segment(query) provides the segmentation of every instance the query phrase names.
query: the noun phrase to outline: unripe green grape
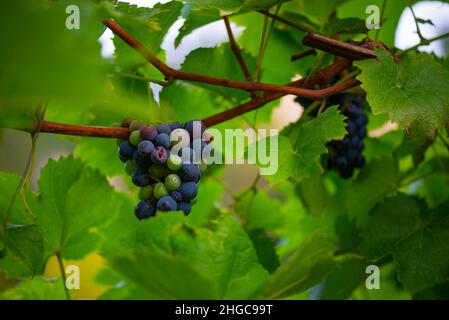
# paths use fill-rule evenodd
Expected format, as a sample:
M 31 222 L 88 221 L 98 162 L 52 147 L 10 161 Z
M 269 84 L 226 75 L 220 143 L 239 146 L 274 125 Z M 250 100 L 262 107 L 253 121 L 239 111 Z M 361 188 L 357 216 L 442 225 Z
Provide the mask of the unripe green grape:
M 161 180 L 165 175 L 166 169 L 165 171 L 165 167 L 161 165 L 154 164 L 149 167 L 148 172 L 150 176 L 151 177 L 155 179 Z
M 167 159 L 167 164 L 168 168 L 174 171 L 179 170 L 182 165 L 182 158 L 175 154 L 170 154 L 168 161 Z
M 129 142 L 133 145 L 137 147 L 138 145 L 141 141 L 140 131 L 138 130 L 132 131 L 129 137 Z
M 179 176 L 175 174 L 169 174 L 165 179 L 165 186 L 168 191 L 173 191 L 177 190 L 180 186 L 181 184 L 181 180 Z
M 168 192 L 164 184 L 164 183 L 159 182 L 161 183 L 157 183 L 154 188 L 154 192 L 153 193 L 156 198 L 159 199 L 163 197 L 168 195 Z
M 127 174 L 131 176 L 137 169 L 137 166 L 133 159 L 129 159 L 125 164 L 125 169 L 127 173 Z
M 144 200 L 152 198 L 154 190 L 154 187 L 151 185 L 147 185 L 139 190 L 138 196 L 140 200 Z

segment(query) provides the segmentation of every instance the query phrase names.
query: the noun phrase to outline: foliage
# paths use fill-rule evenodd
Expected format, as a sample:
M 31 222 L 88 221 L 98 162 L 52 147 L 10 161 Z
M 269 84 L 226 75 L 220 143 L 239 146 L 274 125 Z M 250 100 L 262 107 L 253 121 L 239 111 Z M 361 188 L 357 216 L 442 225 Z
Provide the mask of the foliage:
M 70 155 L 53 155 L 36 167 L 37 184 L 0 166 L 0 272 L 16 282 L 11 289 L 0 288 L 0 299 L 66 299 L 62 276 L 56 280 L 47 278 L 50 259 L 76 263 L 92 254 L 100 254 L 105 263 L 94 282 L 107 287 L 98 299 L 293 299 L 297 298 L 356 299 L 448 298 L 449 260 L 449 154 L 449 84 L 448 57 L 438 57 L 415 49 L 405 52 L 375 49 L 378 58 L 354 62 L 361 74 L 349 73 L 362 84 L 350 93 L 366 92 L 369 137 L 364 141 L 367 164 L 350 179 L 344 180 L 327 167 L 331 141 L 344 139 L 347 123 L 341 106 L 320 103 L 304 106 L 303 116 L 283 128 L 280 133 L 244 146 L 245 151 L 218 147 L 215 150 L 249 152 L 276 140 L 280 168 L 274 176 L 249 176 L 247 167 L 212 165 L 202 175 L 197 203 L 189 215 L 160 212 L 153 218 L 137 222 L 133 214 L 133 203 L 137 203 L 137 193 L 126 184 L 130 181 L 117 158 L 117 147 L 113 139 L 60 136 L 74 147 Z M 4 3 L 0 15 L 0 31 L 5 44 L 0 52 L 0 127 L 18 129 L 33 133 L 44 108 L 45 120 L 66 123 L 110 126 L 128 116 L 156 123 L 202 119 L 249 101 L 270 96 L 273 92 L 252 92 L 196 81 L 168 79 L 116 35 L 114 58 L 101 58 L 98 38 L 104 30 L 102 20 L 111 17 L 164 63 L 168 59 L 161 46 L 168 31 L 181 16 L 185 20 L 173 44 L 177 46 L 194 30 L 229 15 L 231 25 L 243 29 L 235 40 L 251 76 L 264 83 L 283 85 L 299 75 L 306 77 L 334 63 L 333 55 L 320 51 L 299 61 L 290 61 L 293 54 L 307 49 L 300 41 L 308 31 L 343 40 L 376 39 L 393 49 L 396 28 L 407 1 L 388 1 L 380 33 L 365 28 L 366 6 L 372 2 L 380 6 L 386 1 L 332 0 L 267 0 L 171 1 L 148 8 L 110 1 L 24 0 Z M 229 42 L 212 47 L 195 49 L 186 56 L 180 71 L 247 83 Z M 274 124 L 273 111 L 279 99 L 251 112 L 215 126 L 221 132 L 228 128 L 264 128 Z M 76 4 L 81 8 L 81 30 L 65 29 L 66 6 Z M 365 267 L 375 264 L 381 269 L 381 289 L 367 292 Z M 295 24 L 300 30 L 264 16 L 264 9 Z M 169 80 L 158 96 L 149 84 Z M 331 85 L 337 79 L 325 79 L 309 90 Z M 259 162 L 251 168 L 255 171 L 265 164 Z M 418 18 L 418 23 L 430 23 Z

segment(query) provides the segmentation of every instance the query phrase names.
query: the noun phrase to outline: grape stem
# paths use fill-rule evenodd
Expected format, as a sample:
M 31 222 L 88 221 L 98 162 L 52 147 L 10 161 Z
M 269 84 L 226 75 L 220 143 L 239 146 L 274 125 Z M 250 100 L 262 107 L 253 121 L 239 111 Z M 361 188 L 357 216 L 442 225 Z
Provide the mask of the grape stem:
M 47 121 L 41 121 L 38 132 L 58 134 L 83 136 L 127 139 L 129 135 L 129 129 L 116 127 L 94 126 L 66 124 Z M 272 101 L 285 95 L 282 93 L 277 93 L 269 92 L 261 95 L 233 108 L 203 119 L 204 124 L 208 127 L 213 126 L 249 112 L 259 108 Z M 291 86 L 304 87 L 312 87 L 316 85 L 325 83 L 329 79 L 346 69 L 351 65 L 351 61 L 343 59 L 339 59 L 333 64 L 310 76 L 290 83 Z M 322 90 L 336 90 L 340 91 L 344 86 L 348 86 L 349 81 L 340 83 L 338 88 L 332 87 Z
M 315 90 L 305 89 L 288 85 L 279 85 L 257 82 L 245 82 L 197 74 L 176 70 L 170 67 L 163 62 L 128 33 L 119 25 L 111 19 L 107 19 L 103 23 L 119 37 L 138 52 L 150 63 L 154 66 L 166 77 L 181 80 L 204 83 L 213 85 L 238 89 L 251 92 L 254 91 L 271 92 L 287 94 L 292 94 L 314 100 L 320 100 L 330 95 L 359 85 L 361 83 L 351 81 L 345 86 L 330 87 L 322 90 Z

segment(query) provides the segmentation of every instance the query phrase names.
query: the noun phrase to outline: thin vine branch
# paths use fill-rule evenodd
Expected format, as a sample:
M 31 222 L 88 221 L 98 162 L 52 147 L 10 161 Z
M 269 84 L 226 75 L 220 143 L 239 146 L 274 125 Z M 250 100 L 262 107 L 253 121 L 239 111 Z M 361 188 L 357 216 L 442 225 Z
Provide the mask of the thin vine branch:
M 286 94 L 291 94 L 299 96 L 303 96 L 310 99 L 323 99 L 322 92 L 311 90 L 305 90 L 301 88 L 297 88 L 290 86 L 286 86 L 262 83 L 258 82 L 244 82 L 196 74 L 176 70 L 168 66 L 147 49 L 139 42 L 129 34 L 125 30 L 112 20 L 110 19 L 104 21 L 104 24 L 129 45 L 141 54 L 147 61 L 153 65 L 168 78 L 172 78 L 182 80 L 205 83 L 218 86 L 226 87 L 248 91 L 269 91 Z
M 129 135 L 129 129 L 125 128 L 96 126 L 92 126 L 68 124 L 59 123 L 47 121 L 42 121 L 40 128 L 40 132 L 58 134 L 83 136 L 127 139 Z M 283 93 L 268 92 L 243 104 L 237 106 L 233 108 L 203 119 L 203 121 L 207 127 L 215 125 L 246 113 L 261 107 L 271 101 L 278 99 L 284 95 Z M 319 84 L 324 84 L 329 79 L 333 77 L 349 67 L 352 62 L 344 59 L 340 59 L 335 63 L 320 71 L 308 77 L 289 83 L 290 86 L 309 88 Z M 351 79 L 351 82 L 347 81 L 326 89 L 328 95 L 332 95 L 332 92 L 339 92 L 350 86 L 359 85 Z
M 316 32 L 313 29 L 305 25 L 300 25 L 292 22 L 275 14 L 270 13 L 268 10 L 263 10 L 261 9 L 256 11 L 264 15 L 280 22 L 295 29 L 305 32 L 310 33 Z
M 309 49 L 293 54 L 291 57 L 291 62 L 299 60 L 311 55 L 316 55 L 317 53 L 317 51 L 316 50 L 312 48 L 313 49 Z
M 231 48 L 242 70 L 244 76 L 246 80 L 252 82 L 253 80 L 248 68 L 245 62 L 241 53 L 241 50 L 237 44 L 230 24 L 229 19 L 227 16 L 223 16 L 223 21 L 224 21 L 229 40 Z
M 369 49 L 353 44 L 326 37 L 318 34 L 311 33 L 307 35 L 303 38 L 302 43 L 307 46 L 327 52 L 337 56 L 352 60 L 356 60 L 373 59 L 378 58 L 376 54 L 373 50 Z

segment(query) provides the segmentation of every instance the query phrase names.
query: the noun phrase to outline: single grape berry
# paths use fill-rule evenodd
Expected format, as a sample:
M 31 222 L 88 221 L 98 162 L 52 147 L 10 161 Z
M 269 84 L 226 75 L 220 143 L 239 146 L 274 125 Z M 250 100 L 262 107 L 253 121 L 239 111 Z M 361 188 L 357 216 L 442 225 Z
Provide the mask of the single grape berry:
M 151 182 L 150 176 L 149 175 L 146 171 L 142 170 L 137 170 L 132 176 L 132 182 L 137 186 L 141 187 L 149 185 Z
M 170 194 L 170 195 L 175 201 L 179 203 L 180 202 L 182 201 L 182 196 L 180 192 L 178 191 L 172 191 Z
M 165 196 L 161 198 L 160 198 L 157 203 L 157 208 L 161 211 L 176 211 L 177 209 L 177 205 L 176 201 L 169 196 Z
M 147 185 L 147 186 L 140 188 L 138 195 L 138 196 L 140 200 L 151 199 L 153 196 L 154 189 L 152 185 Z
M 134 130 L 136 131 L 132 131 L 129 137 L 129 141 L 133 146 L 137 147 L 138 145 L 141 141 L 140 132 L 139 130 Z
M 151 159 L 153 163 L 158 164 L 165 164 L 167 160 L 168 156 L 168 152 L 167 151 L 164 147 L 160 146 L 157 146 L 153 151 L 151 155 Z
M 164 133 L 168 135 L 170 135 L 171 129 L 169 124 L 158 124 L 156 127 L 157 130 L 159 134 Z
M 192 206 L 192 204 L 188 202 L 182 202 L 178 203 L 177 209 L 180 211 L 183 211 L 184 214 L 187 215 L 191 212 Z
M 198 191 L 198 187 L 196 183 L 194 182 L 183 182 L 179 188 L 179 192 L 180 192 L 184 201 L 188 201 L 191 200 L 196 197 Z
M 176 171 L 180 169 L 182 165 L 182 158 L 175 154 L 170 154 L 168 159 L 167 161 L 167 165 L 170 170 Z
M 154 187 L 154 191 L 153 193 L 156 198 L 159 199 L 163 197 L 168 195 L 168 192 L 164 184 L 165 183 L 157 183 Z
M 159 180 L 163 179 L 164 177 L 165 172 L 166 172 L 164 167 L 162 165 L 156 164 L 151 164 L 148 170 L 149 175 L 153 178 Z
M 142 200 L 136 205 L 135 210 L 135 216 L 140 220 L 144 219 L 149 218 L 155 215 L 156 211 L 156 209 L 154 205 L 148 200 Z
M 125 141 L 121 143 L 119 147 L 119 152 L 120 156 L 126 159 L 132 159 L 136 150 L 136 148 L 127 141 Z
M 170 138 L 168 134 L 164 133 L 161 133 L 157 135 L 155 139 L 155 144 L 156 146 L 160 146 L 166 148 L 166 149 L 170 147 Z
M 187 182 L 191 181 L 196 182 L 199 180 L 200 172 L 200 170 L 198 166 L 194 164 L 183 164 L 180 169 L 179 171 L 179 175 L 183 181 Z
M 155 147 L 153 143 L 152 142 L 147 140 L 142 140 L 138 145 L 137 149 L 140 155 L 144 156 L 149 158 Z
M 145 126 L 140 129 L 140 135 L 142 140 L 147 140 L 154 141 L 158 133 L 156 128 L 152 126 Z
M 165 186 L 168 191 L 173 191 L 177 190 L 180 186 L 181 184 L 181 180 L 179 176 L 175 174 L 169 174 L 165 179 Z

